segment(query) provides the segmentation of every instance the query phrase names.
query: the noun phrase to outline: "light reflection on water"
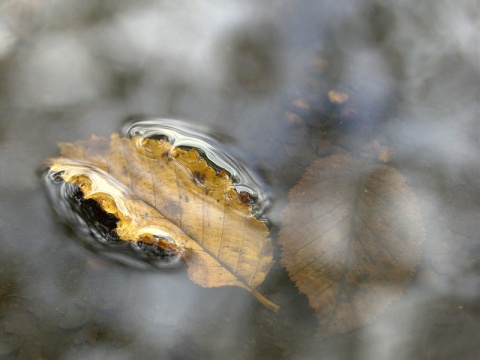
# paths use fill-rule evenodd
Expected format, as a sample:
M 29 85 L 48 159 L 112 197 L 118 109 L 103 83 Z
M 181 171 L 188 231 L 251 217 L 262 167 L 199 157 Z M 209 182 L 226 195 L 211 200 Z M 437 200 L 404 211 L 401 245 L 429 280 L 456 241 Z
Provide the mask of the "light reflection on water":
M 109 357 L 182 358 L 197 357 L 224 358 L 233 354 L 238 358 L 331 358 L 335 359 L 408 358 L 476 358 L 480 285 L 478 270 L 479 162 L 479 114 L 478 7 L 476 0 L 419 2 L 317 1 L 247 3 L 238 1 L 179 3 L 146 0 L 133 4 L 122 1 L 89 2 L 9 0 L 0 5 L 0 65 L 1 83 L 0 158 L 4 170 L 0 174 L 1 205 L 0 326 L 0 356 L 7 358 L 62 358 Z M 279 265 L 275 266 L 263 290 L 283 308 L 279 315 L 271 314 L 239 289 L 203 289 L 191 283 L 184 273 L 148 273 L 126 269 L 94 257 L 71 241 L 72 234 L 55 223 L 33 172 L 43 160 L 56 154 L 56 142 L 88 138 L 92 133 L 105 136 L 120 129 L 124 120 L 133 114 L 188 119 L 216 134 L 226 134 L 274 190 L 269 218 L 276 227 L 288 192 L 314 158 L 342 150 L 355 151 L 374 138 L 396 150 L 395 166 L 403 172 L 418 195 L 428 235 L 416 279 L 401 298 L 369 327 L 319 343 L 315 338 L 316 320 L 304 296 L 299 294 Z M 325 96 L 330 89 L 346 92 L 351 97 L 344 107 L 333 107 Z M 286 110 L 302 115 L 298 125 L 285 119 Z M 299 98 L 308 100 L 309 108 L 305 109 L 292 104 Z

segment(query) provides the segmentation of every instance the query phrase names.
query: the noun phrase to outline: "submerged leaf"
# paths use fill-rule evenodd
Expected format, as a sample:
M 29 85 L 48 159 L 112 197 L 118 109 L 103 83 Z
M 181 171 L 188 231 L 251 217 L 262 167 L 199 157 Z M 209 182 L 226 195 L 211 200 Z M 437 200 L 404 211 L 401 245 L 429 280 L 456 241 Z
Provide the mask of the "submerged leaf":
M 421 216 L 416 198 L 403 176 L 394 168 L 383 164 L 375 164 L 347 155 L 334 155 L 314 162 L 301 180 L 289 193 L 289 203 L 282 213 L 282 229 L 280 233 L 280 243 L 283 249 L 281 259 L 299 290 L 307 295 L 310 304 L 315 310 L 319 321 L 318 336 L 325 337 L 347 332 L 372 321 L 375 317 L 383 312 L 391 301 L 399 297 L 410 280 L 420 259 L 420 244 L 425 237 Z
M 51 170 L 59 173 L 63 180 L 79 187 L 85 199 L 91 199 L 97 202 L 102 210 L 118 219 L 116 232 L 121 240 L 151 244 L 178 255 L 187 263 L 189 278 L 203 287 L 238 286 L 249 291 L 265 305 L 275 311 L 278 307 L 259 294 L 255 289 L 264 279 L 272 264 L 272 248 L 265 223 L 255 218 L 250 205 L 234 188 L 228 175 L 223 171 L 217 172 L 206 163 L 193 148 L 189 151 L 174 147 L 167 141 L 144 138 L 137 136 L 131 139 L 123 138 L 114 133 L 110 140 L 94 136 L 89 140 L 60 144 L 62 157 L 51 159 Z

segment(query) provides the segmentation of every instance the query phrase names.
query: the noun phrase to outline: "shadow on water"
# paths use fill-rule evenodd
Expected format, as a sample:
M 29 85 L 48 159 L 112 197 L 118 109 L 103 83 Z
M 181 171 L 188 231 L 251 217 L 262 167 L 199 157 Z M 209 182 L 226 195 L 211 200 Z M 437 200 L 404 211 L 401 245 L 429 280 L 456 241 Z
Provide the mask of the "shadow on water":
M 252 4 L 235 1 L 200 2 L 191 5 L 145 0 L 134 5 L 125 1 L 105 1 L 100 5 L 70 1 L 54 2 L 11 0 L 0 4 L 0 157 L 2 168 L 0 175 L 0 359 L 146 358 L 331 359 L 452 359 L 475 359 L 478 349 L 480 279 L 479 272 L 479 128 L 480 70 L 478 63 L 478 4 L 474 1 L 446 2 L 310 1 Z M 264 308 L 244 290 L 233 288 L 204 289 L 191 282 L 185 272 L 140 271 L 100 258 L 74 241 L 75 235 L 52 215 L 35 172 L 44 159 L 58 155 L 56 143 L 88 138 L 93 133 L 104 136 L 120 130 L 124 120 L 135 114 L 184 119 L 205 127 L 244 154 L 247 163 L 261 175 L 272 200 L 269 216 L 273 243 L 277 245 L 281 211 L 288 202 L 287 194 L 315 159 L 339 153 L 358 154 L 374 140 L 392 149 L 396 157 L 391 162 L 417 194 L 425 225 L 426 238 L 415 277 L 399 298 L 371 323 L 346 334 L 317 340 L 318 322 L 306 296 L 299 292 L 280 263 L 281 249 L 275 245 L 275 264 L 259 290 L 282 308 L 277 315 Z

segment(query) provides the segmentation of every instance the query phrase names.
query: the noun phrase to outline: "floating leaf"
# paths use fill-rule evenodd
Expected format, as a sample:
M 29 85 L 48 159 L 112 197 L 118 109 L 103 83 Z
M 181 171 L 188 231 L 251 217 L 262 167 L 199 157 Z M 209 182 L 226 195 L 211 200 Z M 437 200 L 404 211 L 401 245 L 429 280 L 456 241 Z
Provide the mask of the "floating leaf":
M 369 161 L 355 158 L 349 155 L 335 155 L 314 161 L 304 176 L 289 194 L 289 203 L 282 213 L 282 228 L 279 241 L 283 248 L 281 259 L 299 290 L 307 295 L 310 304 L 315 310 L 319 321 L 318 336 L 325 337 L 347 332 L 371 321 L 385 310 L 390 302 L 399 297 L 411 278 L 416 266 L 420 260 L 420 244 L 425 236 L 418 204 L 414 194 L 407 184 L 406 180 L 395 168 L 382 164 L 371 165 Z
M 89 140 L 60 144 L 62 157 L 51 159 L 50 169 L 59 174 L 64 181 L 78 186 L 84 198 L 93 200 L 98 203 L 103 211 L 118 219 L 115 231 L 121 240 L 154 245 L 179 256 L 188 264 L 188 274 L 192 281 L 204 287 L 239 286 L 249 291 L 265 305 L 275 311 L 278 307 L 256 291 L 256 287 L 263 281 L 272 264 L 272 248 L 266 224 L 253 216 L 248 196 L 237 193 L 225 171 L 215 172 L 193 148 L 187 151 L 172 146 L 168 141 L 144 138 L 137 136 L 129 139 L 113 134 L 110 140 L 94 136 Z

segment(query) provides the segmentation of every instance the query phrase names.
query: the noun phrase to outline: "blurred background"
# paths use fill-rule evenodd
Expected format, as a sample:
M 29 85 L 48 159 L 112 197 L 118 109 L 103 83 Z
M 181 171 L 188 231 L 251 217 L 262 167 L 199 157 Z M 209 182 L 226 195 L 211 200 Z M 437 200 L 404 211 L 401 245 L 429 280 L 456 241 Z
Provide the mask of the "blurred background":
M 207 0 L 183 1 L 141 0 L 137 1 L 9 0 L 0 3 L 0 359 L 187 359 L 194 358 L 269 359 L 474 359 L 478 355 L 480 323 L 480 153 L 480 6 L 477 0 L 378 1 L 374 0 L 272 1 Z M 125 122 L 145 117 L 176 118 L 206 128 L 206 132 L 239 151 L 247 163 L 261 177 L 272 201 L 268 212 L 273 240 L 276 245 L 280 212 L 287 202 L 287 195 L 313 160 L 340 150 L 355 153 L 374 140 L 394 150 L 396 167 L 404 174 L 419 197 L 427 231 L 422 264 L 406 293 L 371 325 L 320 342 L 315 336 L 317 322 L 305 296 L 300 294 L 277 262 L 260 291 L 283 308 L 277 315 L 264 308 L 247 292 L 234 288 L 204 289 L 192 283 L 184 272 L 146 272 L 126 268 L 98 257 L 75 241 L 75 235 L 53 216 L 36 172 L 45 159 L 58 155 L 57 142 L 72 141 L 120 131 Z

